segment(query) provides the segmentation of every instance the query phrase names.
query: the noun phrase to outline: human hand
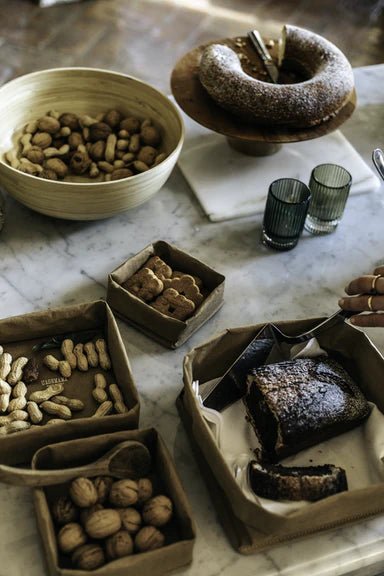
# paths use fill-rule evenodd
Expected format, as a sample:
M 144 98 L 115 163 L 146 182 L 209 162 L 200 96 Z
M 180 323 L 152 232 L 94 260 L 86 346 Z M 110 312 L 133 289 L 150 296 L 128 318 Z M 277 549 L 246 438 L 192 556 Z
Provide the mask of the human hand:
M 351 281 L 345 289 L 346 294 L 352 297 L 344 297 L 339 302 L 339 306 L 345 310 L 356 311 L 356 315 L 350 317 L 350 321 L 353 325 L 364 327 L 384 327 L 384 266 L 380 266 L 375 269 L 372 275 L 367 275 L 361 276 Z M 360 314 L 360 312 L 371 312 L 368 314 Z

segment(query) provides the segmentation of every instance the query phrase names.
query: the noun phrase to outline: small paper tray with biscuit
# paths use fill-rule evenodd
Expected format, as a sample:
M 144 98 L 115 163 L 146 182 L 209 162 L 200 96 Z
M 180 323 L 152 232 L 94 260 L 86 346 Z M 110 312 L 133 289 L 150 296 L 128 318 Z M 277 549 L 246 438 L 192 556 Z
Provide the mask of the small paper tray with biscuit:
M 107 302 L 118 316 L 131 325 L 165 346 L 171 348 L 176 348 L 185 343 L 188 338 L 216 313 L 223 304 L 224 284 L 224 276 L 182 250 L 164 241 L 159 240 L 147 246 L 137 254 L 125 261 L 109 275 L 107 297 Z M 141 292 L 134 293 L 127 286 L 127 281 L 145 267 L 151 257 L 158 256 L 171 269 L 172 275 L 186 275 L 195 277 L 197 281 L 201 281 L 201 292 L 204 297 L 202 301 L 186 319 L 180 319 L 172 315 L 172 308 L 169 314 L 162 308 L 152 306 L 163 295 L 167 288 L 162 293 L 154 294 L 145 300 L 140 297 Z

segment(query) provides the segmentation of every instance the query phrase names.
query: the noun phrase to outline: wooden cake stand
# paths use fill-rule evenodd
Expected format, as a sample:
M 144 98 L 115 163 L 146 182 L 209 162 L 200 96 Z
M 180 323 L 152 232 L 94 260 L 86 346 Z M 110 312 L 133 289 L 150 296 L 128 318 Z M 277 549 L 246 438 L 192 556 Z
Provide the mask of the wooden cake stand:
M 200 82 L 198 73 L 201 55 L 206 46 L 213 43 L 202 45 L 185 54 L 178 62 L 173 70 L 171 77 L 171 89 L 176 101 L 183 111 L 194 120 L 205 127 L 226 137 L 229 145 L 238 151 L 248 155 L 261 156 L 272 154 L 278 151 L 283 143 L 303 141 L 321 137 L 339 128 L 353 113 L 356 103 L 356 95 L 354 91 L 345 106 L 331 119 L 316 126 L 300 129 L 291 127 L 254 124 L 249 123 L 225 110 L 210 97 Z M 263 80 L 267 80 L 263 66 L 257 54 L 246 37 L 239 37 L 234 39 L 228 38 L 216 41 L 228 45 L 238 53 L 245 71 L 250 75 Z M 276 58 L 277 49 L 275 44 L 270 51 L 272 56 Z

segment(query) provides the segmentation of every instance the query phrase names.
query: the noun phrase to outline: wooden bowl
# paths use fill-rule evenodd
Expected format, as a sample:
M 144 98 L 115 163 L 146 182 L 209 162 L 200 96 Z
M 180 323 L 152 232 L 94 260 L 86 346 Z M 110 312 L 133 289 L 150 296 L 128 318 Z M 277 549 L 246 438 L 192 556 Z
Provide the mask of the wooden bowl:
M 149 200 L 164 184 L 176 163 L 184 141 L 184 129 L 181 117 L 174 104 L 163 94 L 148 84 L 136 78 L 109 71 L 86 68 L 62 68 L 39 71 L 19 77 L 0 87 L 0 185 L 14 198 L 33 210 L 53 217 L 75 220 L 94 220 L 109 217 L 137 206 Z M 161 150 L 169 154 L 164 161 L 147 171 L 124 179 L 107 182 L 97 182 L 83 178 L 79 181 L 53 181 L 29 175 L 11 167 L 4 158 L 5 153 L 15 147 L 15 132 L 22 130 L 27 123 L 47 114 L 51 110 L 94 116 L 110 109 L 117 109 L 124 115 L 133 115 L 142 119 L 150 118 L 163 134 Z

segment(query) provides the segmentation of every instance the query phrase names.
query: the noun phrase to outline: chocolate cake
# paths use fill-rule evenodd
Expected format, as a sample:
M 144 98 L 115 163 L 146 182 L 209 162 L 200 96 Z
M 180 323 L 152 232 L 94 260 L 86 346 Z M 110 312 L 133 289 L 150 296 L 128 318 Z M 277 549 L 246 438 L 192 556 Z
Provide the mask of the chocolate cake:
M 248 469 L 249 479 L 250 485 L 254 493 L 261 497 L 276 500 L 288 500 L 297 501 L 301 500 L 316 501 L 348 489 L 347 481 L 345 471 L 341 468 L 329 464 L 316 466 L 300 467 L 289 467 L 271 464 L 266 464 L 262 465 L 255 461 L 250 461 Z
M 314 359 L 306 358 L 291 360 L 262 366 L 249 372 L 247 378 L 247 392 L 244 399 L 248 417 L 261 445 L 263 461 L 273 462 L 353 428 L 363 421 L 369 414 L 371 408 L 358 386 L 340 364 L 333 360 L 324 357 Z

